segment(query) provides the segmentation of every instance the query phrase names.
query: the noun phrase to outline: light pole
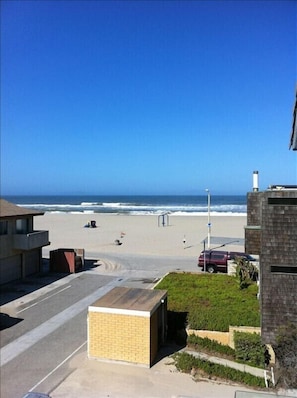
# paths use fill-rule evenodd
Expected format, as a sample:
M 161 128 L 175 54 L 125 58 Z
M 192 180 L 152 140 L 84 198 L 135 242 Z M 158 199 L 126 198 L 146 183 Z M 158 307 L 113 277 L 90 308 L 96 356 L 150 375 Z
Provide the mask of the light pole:
M 207 245 L 208 251 L 210 248 L 210 241 L 211 231 L 210 214 L 210 193 L 209 189 L 206 189 L 206 190 L 208 197 L 208 227 Z

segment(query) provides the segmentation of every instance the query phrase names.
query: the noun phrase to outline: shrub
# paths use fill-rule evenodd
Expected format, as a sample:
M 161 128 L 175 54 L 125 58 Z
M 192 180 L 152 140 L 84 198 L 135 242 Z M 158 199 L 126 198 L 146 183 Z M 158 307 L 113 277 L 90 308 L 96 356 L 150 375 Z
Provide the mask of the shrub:
M 237 263 L 236 272 L 236 276 L 239 282 L 240 289 L 244 289 L 251 285 L 252 283 L 258 279 L 258 269 L 251 263 L 244 258 L 240 257 L 236 257 L 235 260 L 236 265 Z
M 219 364 L 212 363 L 208 361 L 197 358 L 187 353 L 184 352 L 173 355 L 173 360 L 174 358 L 176 368 L 182 372 L 189 373 L 193 367 L 206 373 L 211 377 L 218 377 L 218 378 L 231 380 L 231 381 L 244 384 L 249 386 L 258 387 L 265 387 L 265 383 L 264 378 L 259 377 Z
M 235 352 L 236 360 L 240 362 L 244 362 L 252 366 L 263 368 L 269 363 L 270 359 L 270 355 L 266 346 L 267 345 L 262 344 L 260 335 L 256 333 L 250 333 L 234 331 L 234 336 Z
M 276 357 L 278 361 L 279 367 L 280 384 L 282 384 L 287 388 L 297 388 L 297 326 L 293 324 L 288 324 L 279 329 L 276 339 L 276 343 L 273 347 Z
M 204 351 L 211 354 L 215 354 L 218 353 L 231 359 L 235 359 L 235 351 L 231 347 L 227 346 L 208 338 L 202 338 L 193 334 L 191 334 L 190 336 L 189 334 L 187 341 L 188 345 L 192 346 L 195 350 L 200 351 Z

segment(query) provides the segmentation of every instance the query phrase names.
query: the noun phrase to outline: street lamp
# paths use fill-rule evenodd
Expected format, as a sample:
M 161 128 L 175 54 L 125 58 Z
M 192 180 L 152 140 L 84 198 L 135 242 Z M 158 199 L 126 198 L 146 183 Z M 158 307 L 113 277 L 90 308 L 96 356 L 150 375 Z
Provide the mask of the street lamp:
M 207 194 L 208 198 L 208 228 L 207 245 L 208 251 L 210 248 L 210 242 L 211 230 L 210 213 L 210 193 L 209 189 L 206 189 Z

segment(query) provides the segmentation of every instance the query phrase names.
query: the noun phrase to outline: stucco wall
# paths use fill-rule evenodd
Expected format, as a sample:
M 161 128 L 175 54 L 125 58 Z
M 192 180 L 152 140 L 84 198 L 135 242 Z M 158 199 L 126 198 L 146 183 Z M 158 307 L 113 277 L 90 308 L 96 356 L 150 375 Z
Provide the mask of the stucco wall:
M 210 331 L 206 330 L 198 330 L 188 329 L 187 332 L 188 335 L 193 334 L 199 337 L 204 338 L 208 338 L 212 340 L 216 341 L 224 345 L 227 345 L 234 349 L 234 331 L 244 332 L 249 333 L 261 333 L 261 329 L 258 327 L 248 327 L 244 326 L 240 327 L 230 326 L 229 328 L 229 332 Z
M 229 345 L 229 332 L 223 332 L 213 331 L 201 330 L 187 329 L 187 334 L 189 335 L 193 334 L 196 336 L 203 338 L 207 338 L 218 342 L 224 345 Z

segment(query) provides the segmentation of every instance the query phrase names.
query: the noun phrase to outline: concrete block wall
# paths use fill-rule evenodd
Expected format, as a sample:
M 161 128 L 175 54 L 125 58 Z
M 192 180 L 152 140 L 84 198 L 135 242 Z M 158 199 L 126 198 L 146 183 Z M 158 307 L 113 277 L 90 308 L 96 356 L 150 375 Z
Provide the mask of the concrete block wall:
M 121 314 L 115 314 L 89 311 L 88 320 L 88 338 L 89 348 L 88 346 L 89 357 L 94 357 L 103 359 L 116 360 L 151 366 L 151 349 L 150 347 L 151 335 L 150 317 L 146 316 L 140 316 Z M 155 346 L 153 350 L 155 353 Z

